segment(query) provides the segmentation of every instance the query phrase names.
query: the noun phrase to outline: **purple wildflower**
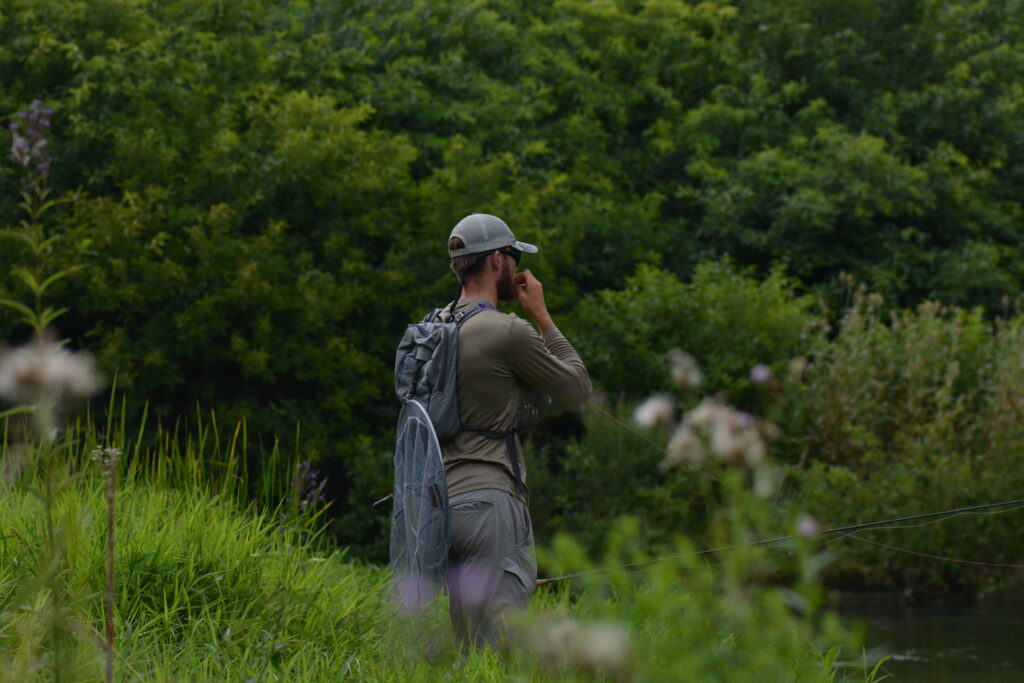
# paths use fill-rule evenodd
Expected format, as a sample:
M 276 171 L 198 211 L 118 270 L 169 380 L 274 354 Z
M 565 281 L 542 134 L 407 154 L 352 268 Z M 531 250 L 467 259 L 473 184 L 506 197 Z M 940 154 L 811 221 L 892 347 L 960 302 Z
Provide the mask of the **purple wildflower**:
M 294 496 L 297 500 L 300 510 L 304 512 L 317 503 L 325 502 L 323 491 L 326 482 L 322 481 L 310 462 L 302 461 L 297 466 L 295 474 L 292 479 L 291 486 L 292 495 L 287 498 L 286 504 L 291 504 Z
M 766 384 L 772 377 L 772 373 L 770 368 L 766 365 L 762 364 L 758 364 L 751 369 L 750 376 L 751 381 L 756 384 Z
M 20 111 L 9 125 L 12 138 L 11 153 L 15 158 L 27 171 L 22 178 L 22 187 L 25 192 L 35 193 L 46 189 L 51 159 L 46 150 L 51 123 L 48 117 L 52 113 L 52 109 L 43 107 L 43 100 L 35 99 L 27 111 Z

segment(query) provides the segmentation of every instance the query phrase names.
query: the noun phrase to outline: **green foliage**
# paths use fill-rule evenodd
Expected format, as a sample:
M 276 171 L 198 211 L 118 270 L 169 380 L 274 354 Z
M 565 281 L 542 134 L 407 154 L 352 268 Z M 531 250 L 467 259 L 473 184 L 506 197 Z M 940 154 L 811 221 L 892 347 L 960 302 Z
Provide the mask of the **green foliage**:
M 209 431 L 199 444 L 166 435 L 152 457 L 133 452 L 131 434 L 144 432 L 142 425 L 110 424 L 109 433 L 129 444 L 120 463 L 115 508 L 115 680 L 244 680 L 268 675 L 297 680 L 357 678 L 364 680 L 504 680 L 513 675 L 538 680 L 753 680 L 835 680 L 834 662 L 818 656 L 836 644 L 855 649 L 857 644 L 832 616 L 822 613 L 813 547 L 801 541 L 779 550 L 743 546 L 722 557 L 722 568 L 693 554 L 694 546 L 680 537 L 675 549 L 679 557 L 632 572 L 620 564 L 648 560 L 635 520 L 619 521 L 607 540 L 605 558 L 595 565 L 569 537 L 561 536 L 542 558 L 552 572 L 600 569 L 577 583 L 541 590 L 501 655 L 489 650 L 460 653 L 452 641 L 442 598 L 415 621 L 395 614 L 389 575 L 379 568 L 355 564 L 325 547 L 314 514 L 293 517 L 238 505 L 237 471 L 218 470 L 218 460 L 231 452 L 210 451 L 219 440 Z M 107 480 L 86 457 L 94 429 L 64 439 L 62 453 L 69 479 L 52 513 L 67 545 L 59 581 L 80 596 L 71 606 L 78 622 L 78 660 L 64 672 L 83 681 L 102 677 L 96 642 L 103 623 L 102 593 Z M 32 680 L 51 652 L 33 612 L 19 601 L 14 586 L 33 577 L 42 544 L 38 498 L 18 485 L 0 497 L 0 614 L 1 670 L 11 679 Z M 724 505 L 715 508 L 714 540 L 726 545 L 777 531 L 772 509 L 746 494 L 742 477 L 723 477 Z M 781 566 L 798 578 L 788 588 L 763 584 Z M 161 466 L 191 453 L 192 472 L 164 471 Z M 8 464 L 17 448 L 4 446 L 0 455 Z
M 666 472 L 659 471 L 658 464 L 664 457 L 664 444 L 669 436 L 661 431 L 650 433 L 631 428 L 626 404 L 610 405 L 598 403 L 587 406 L 583 413 L 584 433 L 578 438 L 556 448 L 542 448 L 533 438 L 530 464 L 531 514 L 538 539 L 551 539 L 561 532 L 570 533 L 591 554 L 604 549 L 609 528 L 618 517 L 628 516 L 644 521 L 636 533 L 642 547 L 650 549 L 670 549 L 679 533 L 698 534 L 707 527 L 706 493 L 701 487 L 701 473 L 690 469 L 679 468 Z
M 337 526 L 342 541 L 364 545 L 379 541 L 382 527 L 365 505 L 386 491 L 388 450 L 396 407 L 389 388 L 391 357 L 401 326 L 452 295 L 443 246 L 449 228 L 470 210 L 497 213 L 543 251 L 526 263 L 543 281 L 557 319 L 571 312 L 586 359 L 607 390 L 638 395 L 663 384 L 662 353 L 677 344 L 698 356 L 713 387 L 749 407 L 759 398 L 744 379 L 753 362 L 779 366 L 808 342 L 799 338 L 811 309 L 779 269 L 834 305 L 842 299 L 841 272 L 850 272 L 900 306 L 931 299 L 994 311 L 1019 289 L 1024 145 L 1021 112 L 1024 27 L 1017 2 L 834 0 L 532 2 L 497 0 L 280 1 L 0 0 L 0 112 L 6 121 L 38 97 L 53 107 L 51 197 L 76 197 L 41 220 L 41 261 L 22 244 L 0 236 L 0 300 L 24 301 L 31 294 L 17 273 L 36 265 L 51 273 L 80 267 L 46 291 L 72 347 L 89 347 L 136 402 L 128 411 L 139 417 L 147 400 L 154 415 L 170 424 L 202 402 L 231 422 L 247 417 L 267 445 L 302 424 L 305 445 L 331 472 L 331 495 L 349 516 Z M 0 226 L 18 224 L 22 168 L 0 163 Z M 20 337 L 16 314 L 0 311 L 0 338 Z M 726 259 L 738 264 L 732 274 L 699 264 Z
M 1020 402 L 1021 317 L 988 325 L 978 312 L 925 303 L 915 311 L 896 312 L 885 318 L 880 297 L 859 292 L 845 314 L 835 340 L 820 346 L 817 358 L 800 385 L 788 389 L 791 422 L 783 429 L 802 438 L 790 440 L 790 457 L 805 464 L 796 471 L 797 502 L 831 526 L 1015 499 L 1024 484 L 1019 476 Z M 973 566 L 958 561 L 1015 563 L 1019 553 L 1017 525 L 1012 515 L 1002 512 L 933 522 L 922 528 L 879 530 L 856 535 L 866 543 L 845 542 L 836 548 L 839 559 L 827 575 L 834 583 L 870 587 L 904 587 L 914 595 L 951 592 L 982 592 L 1008 586 L 1013 580 L 1005 568 Z M 900 552 L 899 548 L 957 560 L 945 563 Z M 872 543 L 898 546 L 896 550 Z
M 809 344 L 818 320 L 812 312 L 813 298 L 795 295 L 795 283 L 777 269 L 761 282 L 727 262 L 700 264 L 689 283 L 680 282 L 672 275 L 654 268 L 641 267 L 623 290 L 598 292 L 578 304 L 569 329 L 597 384 L 609 390 L 624 390 L 634 397 L 667 388 L 666 357 L 669 350 L 680 347 L 695 357 L 706 374 L 706 393 L 725 392 L 730 398 L 748 406 L 755 404 L 756 393 L 748 375 L 751 367 L 765 363 L 781 374 L 790 358 Z

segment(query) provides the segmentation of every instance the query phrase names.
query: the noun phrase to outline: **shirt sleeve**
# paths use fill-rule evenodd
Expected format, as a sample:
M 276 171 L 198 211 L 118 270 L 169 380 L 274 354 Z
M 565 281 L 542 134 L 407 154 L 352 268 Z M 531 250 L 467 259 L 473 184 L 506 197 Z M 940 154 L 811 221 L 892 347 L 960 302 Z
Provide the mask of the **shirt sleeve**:
M 555 326 L 551 328 L 541 337 L 532 325 L 517 316 L 510 327 L 509 363 L 515 373 L 532 387 L 567 405 L 575 406 L 586 402 L 592 391 L 592 384 L 585 366 L 576 350 Z

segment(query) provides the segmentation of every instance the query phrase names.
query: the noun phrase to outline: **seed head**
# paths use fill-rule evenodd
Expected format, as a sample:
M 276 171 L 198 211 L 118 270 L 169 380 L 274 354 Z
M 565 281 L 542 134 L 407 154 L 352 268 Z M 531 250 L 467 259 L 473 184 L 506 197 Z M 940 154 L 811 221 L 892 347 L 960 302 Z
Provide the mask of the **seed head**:
M 667 448 L 668 454 L 659 464 L 659 469 L 663 472 L 684 462 L 688 463 L 694 467 L 699 467 L 705 461 L 705 451 L 701 440 L 689 425 L 681 424 L 677 428 L 670 439 Z
M 634 423 L 643 428 L 652 428 L 664 424 L 669 424 L 672 420 L 674 410 L 672 401 L 667 396 L 660 395 L 649 398 L 636 408 L 633 415 Z
M 766 450 L 763 435 L 769 426 L 748 413 L 735 410 L 714 398 L 704 400 L 684 417 L 682 427 L 677 431 L 669 445 L 669 451 L 681 460 L 687 460 L 692 463 L 703 460 L 703 451 L 693 444 L 705 444 L 712 455 L 728 462 L 741 462 L 751 468 L 757 467 L 765 460 Z
M 680 389 L 687 390 L 699 388 L 703 381 L 703 375 L 695 359 L 683 350 L 677 348 L 670 351 L 668 357 L 673 380 Z

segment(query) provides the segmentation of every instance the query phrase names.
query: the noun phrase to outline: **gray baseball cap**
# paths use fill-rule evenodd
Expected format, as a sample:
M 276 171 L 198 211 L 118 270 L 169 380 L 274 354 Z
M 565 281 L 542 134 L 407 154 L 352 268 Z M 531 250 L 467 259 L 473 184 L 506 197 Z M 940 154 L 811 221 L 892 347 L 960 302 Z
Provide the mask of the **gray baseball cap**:
M 495 216 L 487 214 L 472 214 L 462 219 L 453 229 L 449 238 L 456 237 L 461 238 L 464 244 L 464 248 L 449 251 L 449 256 L 453 258 L 459 256 L 487 252 L 506 247 L 512 247 L 522 252 L 532 254 L 538 252 L 538 247 L 534 245 L 517 241 L 507 224 L 501 219 Z

